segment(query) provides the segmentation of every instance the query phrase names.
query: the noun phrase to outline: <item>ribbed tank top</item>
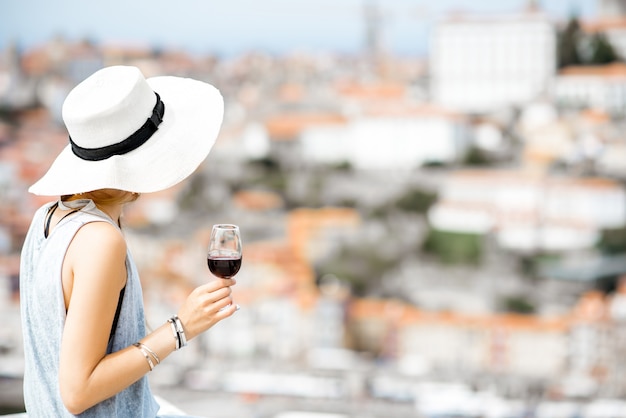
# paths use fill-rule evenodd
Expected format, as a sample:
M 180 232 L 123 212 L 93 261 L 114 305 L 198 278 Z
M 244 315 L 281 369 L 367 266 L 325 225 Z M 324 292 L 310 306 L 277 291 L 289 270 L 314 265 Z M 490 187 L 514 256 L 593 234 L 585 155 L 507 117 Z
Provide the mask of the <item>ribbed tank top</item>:
M 81 210 L 62 220 L 51 232 L 47 239 L 44 235 L 44 225 L 46 214 L 52 203 L 44 205 L 35 213 L 22 249 L 20 272 L 20 300 L 25 359 L 24 388 L 25 406 L 30 417 L 72 417 L 65 407 L 61 399 L 58 380 L 60 349 L 66 315 L 61 278 L 63 260 L 70 243 L 79 229 L 88 222 L 107 222 L 117 227 L 115 223 L 90 200 L 71 202 L 82 206 Z M 146 335 L 142 290 L 136 267 L 128 250 L 126 259 L 127 281 L 117 326 L 112 332 L 112 338 L 107 349 L 107 353 L 115 352 L 129 346 Z M 89 418 L 122 418 L 155 417 L 159 408 L 149 388 L 148 380 L 146 376 L 112 397 L 98 404 L 78 416 Z

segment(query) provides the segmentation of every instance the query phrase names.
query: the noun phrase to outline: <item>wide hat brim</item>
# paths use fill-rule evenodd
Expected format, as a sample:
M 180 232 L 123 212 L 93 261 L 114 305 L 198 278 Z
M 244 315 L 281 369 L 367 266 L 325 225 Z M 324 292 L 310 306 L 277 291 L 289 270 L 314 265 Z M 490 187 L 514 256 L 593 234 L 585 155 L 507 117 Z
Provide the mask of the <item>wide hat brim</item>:
M 163 190 L 175 185 L 191 175 L 207 157 L 218 136 L 224 113 L 224 103 L 220 92 L 210 84 L 192 79 L 170 76 L 151 77 L 146 80 L 155 92 L 159 94 L 165 106 L 165 115 L 156 132 L 141 147 L 122 155 L 115 155 L 102 161 L 87 161 L 76 156 L 69 145 L 59 154 L 45 175 L 28 189 L 32 194 L 48 196 L 77 194 L 101 189 L 115 189 L 141 193 L 148 193 Z

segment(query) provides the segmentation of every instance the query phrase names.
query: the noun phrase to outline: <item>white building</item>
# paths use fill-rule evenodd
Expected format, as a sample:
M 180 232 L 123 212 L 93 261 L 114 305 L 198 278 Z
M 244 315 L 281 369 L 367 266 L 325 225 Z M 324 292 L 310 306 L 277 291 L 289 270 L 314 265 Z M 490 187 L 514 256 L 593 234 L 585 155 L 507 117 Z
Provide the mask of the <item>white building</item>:
M 519 105 L 545 94 L 549 89 L 555 73 L 556 65 L 556 32 L 553 24 L 546 15 L 533 11 L 517 15 L 486 17 L 473 17 L 465 16 L 449 18 L 438 23 L 435 28 L 431 40 L 431 63 L 432 97 L 435 102 L 471 113 L 482 113 L 496 110 L 504 106 Z
M 508 249 L 520 251 L 530 251 L 538 249 L 558 251 L 588 248 L 596 243 L 601 229 L 623 227 L 626 223 L 626 196 L 622 185 L 607 179 L 597 178 L 582 179 L 542 177 L 514 171 L 461 171 L 451 176 L 441 190 L 438 202 L 432 207 L 428 215 L 429 221 L 434 228 L 441 230 L 481 234 L 494 233 L 500 245 Z
M 310 126 L 302 132 L 299 139 L 302 156 L 307 161 L 321 164 L 350 163 L 354 168 L 366 170 L 373 169 L 408 170 L 417 168 L 428 163 L 454 163 L 463 158 L 469 145 L 469 134 L 466 120 L 457 114 L 433 107 L 421 107 L 397 112 L 393 111 L 361 116 L 350 120 L 344 124 Z
M 584 108 L 591 108 L 601 110 L 614 115 L 623 115 L 626 111 L 626 65 L 621 63 L 599 66 L 579 66 L 567 67 L 561 70 L 556 78 L 554 88 L 554 99 L 559 106 L 579 109 Z
M 430 371 L 439 370 L 456 370 L 459 374 L 466 373 L 496 372 L 535 378 L 554 378 L 565 371 L 568 352 L 568 329 L 564 321 L 556 319 L 546 320 L 533 317 L 511 316 L 471 317 L 460 315 L 449 314 L 447 318 L 433 314 L 430 320 L 417 320 L 403 327 L 400 336 L 399 360 L 406 356 L 420 358 Z

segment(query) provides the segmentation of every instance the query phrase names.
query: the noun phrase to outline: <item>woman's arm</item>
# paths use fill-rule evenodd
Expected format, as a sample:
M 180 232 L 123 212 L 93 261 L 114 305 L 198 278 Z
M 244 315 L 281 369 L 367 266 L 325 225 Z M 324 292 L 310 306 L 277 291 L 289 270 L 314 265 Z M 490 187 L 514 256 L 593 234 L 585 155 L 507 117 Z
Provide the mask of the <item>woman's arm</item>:
M 120 291 L 125 284 L 127 275 L 125 266 L 126 252 L 126 243 L 119 230 L 106 222 L 93 222 L 85 225 L 78 231 L 67 252 L 63 267 L 63 282 L 67 313 L 61 348 L 59 376 L 61 396 L 66 407 L 72 414 L 77 414 L 123 390 L 146 374 L 150 369 L 145 357 L 140 350 L 132 345 L 113 354 L 106 355 L 106 349 Z M 234 284 L 234 280 L 215 280 L 197 288 L 192 292 L 179 312 L 179 317 L 184 325 L 187 338 L 191 339 L 221 320 L 233 314 L 236 309 L 234 305 L 220 312 L 220 308 L 232 303 L 230 286 Z M 163 360 L 176 348 L 170 325 L 166 323 L 141 340 Z

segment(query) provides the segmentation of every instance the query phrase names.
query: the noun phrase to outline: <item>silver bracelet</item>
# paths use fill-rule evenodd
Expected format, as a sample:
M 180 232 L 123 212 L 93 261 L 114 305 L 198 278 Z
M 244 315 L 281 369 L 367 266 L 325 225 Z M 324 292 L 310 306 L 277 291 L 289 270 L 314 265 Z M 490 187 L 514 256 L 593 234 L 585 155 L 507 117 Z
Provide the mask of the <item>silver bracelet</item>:
M 181 341 L 181 348 L 187 346 L 187 342 L 186 337 L 182 323 L 178 317 L 179 316 L 175 316 L 175 320 L 179 337 Z
M 178 340 L 177 346 L 177 350 L 187 345 L 187 342 L 186 337 L 182 323 L 177 315 L 173 315 L 172 317 L 168 319 L 168 323 L 169 322 L 175 326 L 177 338 Z
M 178 335 L 177 328 L 175 322 L 172 317 L 168 321 L 170 324 L 175 342 L 175 350 L 179 350 L 181 347 L 180 343 L 180 339 Z
M 147 362 L 151 371 L 153 370 L 155 366 L 149 353 L 144 347 L 146 347 L 139 343 L 134 343 L 133 346 L 137 347 L 142 353 L 146 359 Z
M 157 354 L 151 349 L 146 345 L 140 342 L 135 343 L 136 347 L 138 345 L 139 347 L 147 351 L 153 358 L 156 362 L 156 366 L 160 364 L 160 360 Z

